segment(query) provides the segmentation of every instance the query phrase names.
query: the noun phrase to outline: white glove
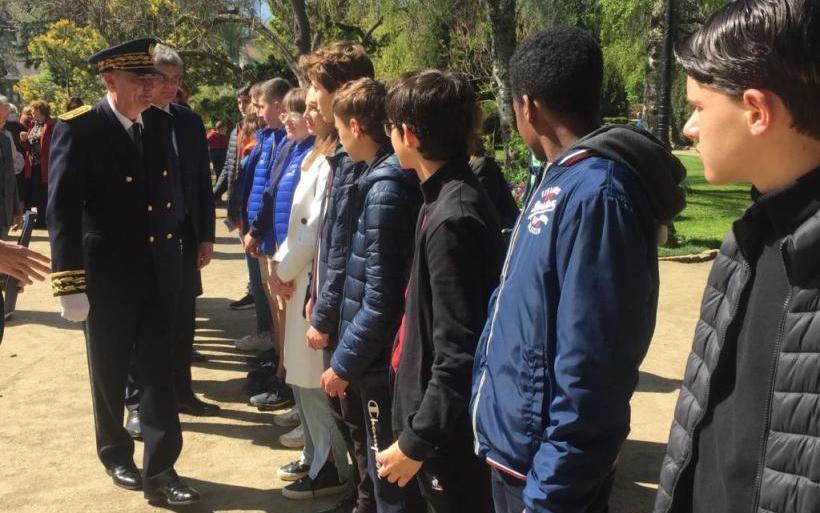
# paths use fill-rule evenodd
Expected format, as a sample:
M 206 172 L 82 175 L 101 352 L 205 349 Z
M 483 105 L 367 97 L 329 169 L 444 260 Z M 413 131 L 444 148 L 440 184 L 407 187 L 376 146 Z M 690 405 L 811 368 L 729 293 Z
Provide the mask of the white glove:
M 65 319 L 72 322 L 81 322 L 87 319 L 90 307 L 87 295 L 84 293 L 72 294 L 59 296 L 61 313 L 61 316 Z

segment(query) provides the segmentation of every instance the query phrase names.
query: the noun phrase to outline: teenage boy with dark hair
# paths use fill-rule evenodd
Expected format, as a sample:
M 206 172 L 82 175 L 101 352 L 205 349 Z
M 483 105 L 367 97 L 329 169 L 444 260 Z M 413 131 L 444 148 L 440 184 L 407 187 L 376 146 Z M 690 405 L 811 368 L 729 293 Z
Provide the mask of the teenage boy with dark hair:
M 355 226 L 351 223 L 356 219 L 348 213 L 355 203 L 356 182 L 365 166 L 351 160 L 342 145 L 338 144 L 336 151 L 327 158 L 331 168 L 328 180 L 328 189 L 323 206 L 322 219 L 305 313 L 311 325 L 306 335 L 308 346 L 318 350 L 325 349 L 326 363 L 328 367 L 331 353 L 329 347 L 333 347 L 338 327 L 342 293 L 351 237 Z M 300 66 L 315 93 L 321 114 L 327 123 L 334 123 L 332 104 L 338 89 L 348 82 L 361 78 L 374 78 L 374 67 L 362 46 L 338 40 L 300 58 Z M 366 458 L 354 458 L 357 474 L 355 509 L 359 513 L 374 513 L 376 508 L 373 493 L 373 483 L 368 474 Z M 342 432 L 350 435 L 353 455 L 364 455 L 366 450 L 366 433 L 356 425 L 348 424 Z M 353 506 L 342 502 L 333 511 L 349 511 Z M 357 393 L 356 389 L 346 392 L 351 406 L 356 404 L 351 395 Z M 338 402 L 333 400 L 334 407 L 338 409 Z
M 413 253 L 413 232 L 421 200 L 418 188 L 418 180 L 413 172 L 402 169 L 384 132 L 386 87 L 374 79 L 363 78 L 341 86 L 333 101 L 335 124 L 341 142 L 353 162 L 363 162 L 367 166 L 355 184 L 355 196 L 350 215 L 354 222 L 342 293 L 338 340 L 329 367 L 322 376 L 322 386 L 331 397 L 340 396 L 342 416 L 347 424 L 367 433 L 367 444 L 355 446 L 356 460 L 366 460 L 370 477 L 374 484 L 375 509 L 380 513 L 413 513 L 425 509 L 416 487 L 402 488 L 376 476 L 376 449 L 386 448 L 393 439 L 390 418 L 391 407 L 387 373 L 390 352 L 404 310 L 404 295 Z
M 751 182 L 753 204 L 734 225 L 725 239 L 708 278 L 692 352 L 689 356 L 662 469 L 655 506 L 655 513 L 820 512 L 820 343 L 820 102 L 820 4 L 814 0 L 749 0 L 731 3 L 710 17 L 699 31 L 677 47 L 677 57 L 687 73 L 687 97 L 694 110 L 683 132 L 697 142 L 709 183 Z
M 628 126 L 597 127 L 603 70 L 602 55 L 596 39 L 580 29 L 557 27 L 537 33 L 519 44 L 509 66 L 518 132 L 539 160 L 551 162 L 517 224 L 476 356 L 471 407 L 477 452 L 492 468 L 492 484 L 496 513 L 577 511 L 591 513 L 606 511 L 618 454 L 630 428 L 630 399 L 638 380 L 638 370 L 654 331 L 658 291 L 657 239 L 662 225 L 669 223 L 685 204 L 680 184 L 685 172 L 679 161 L 652 135 Z
M 491 201 L 469 166 L 469 145 L 480 116 L 474 91 L 463 75 L 432 69 L 405 73 L 390 89 L 387 104 L 389 123 L 385 126 L 403 168 L 415 169 L 421 182 L 424 204 L 416 226 L 416 243 L 404 320 L 390 360 L 395 376 L 392 423 L 398 441 L 378 455 L 380 477 L 403 486 L 412 480 L 416 480 L 434 513 L 492 512 L 488 468 L 472 452 L 473 439 L 469 422 L 468 408 L 474 352 L 487 315 L 488 299 L 497 285 L 504 248 L 499 221 Z

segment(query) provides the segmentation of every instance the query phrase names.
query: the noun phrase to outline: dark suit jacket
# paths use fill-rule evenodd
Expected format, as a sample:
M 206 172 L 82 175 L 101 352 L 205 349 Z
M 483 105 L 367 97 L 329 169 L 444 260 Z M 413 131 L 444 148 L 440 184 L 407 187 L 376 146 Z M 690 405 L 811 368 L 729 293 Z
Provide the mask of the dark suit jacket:
M 173 200 L 173 178 L 170 172 L 171 115 L 153 107 L 143 113 L 143 158 L 104 98 L 93 106 L 79 109 L 63 115 L 55 127 L 50 153 L 49 188 L 47 215 L 52 256 L 52 285 L 56 295 L 88 292 L 90 302 L 114 300 L 120 295 L 144 289 L 144 273 L 131 273 L 132 268 L 148 270 L 156 276 L 160 299 L 174 299 L 180 287 L 181 256 L 177 220 L 172 208 L 166 208 Z
M 170 109 L 173 119 L 173 125 L 176 138 L 184 191 L 185 206 L 189 213 L 197 238 L 197 243 L 206 242 L 215 242 L 215 207 L 210 175 L 209 156 L 204 125 L 200 116 L 186 107 L 172 103 Z

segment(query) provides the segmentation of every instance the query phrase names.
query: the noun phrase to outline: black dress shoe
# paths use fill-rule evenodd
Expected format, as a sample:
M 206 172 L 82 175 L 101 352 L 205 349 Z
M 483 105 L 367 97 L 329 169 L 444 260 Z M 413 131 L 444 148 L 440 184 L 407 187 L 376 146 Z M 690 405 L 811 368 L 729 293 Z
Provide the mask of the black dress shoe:
M 142 489 L 142 481 L 141 476 L 137 468 L 132 464 L 130 465 L 117 465 L 106 468 L 107 474 L 112 477 L 113 482 L 115 485 L 128 490 L 138 490 Z
M 125 426 L 126 429 L 133 439 L 141 441 L 142 437 L 138 410 L 129 410 Z
M 197 416 L 214 416 L 219 415 L 221 409 L 218 405 L 205 402 L 192 395 L 191 397 L 177 402 L 178 413 L 182 413 Z
M 192 349 L 191 356 L 191 362 L 194 363 L 199 363 L 207 361 L 207 357 L 195 349 Z
M 147 480 L 143 488 L 144 492 L 144 497 L 151 503 L 164 503 L 171 506 L 177 506 L 193 504 L 200 500 L 200 493 L 181 480 L 174 470 L 169 470 L 156 477 Z

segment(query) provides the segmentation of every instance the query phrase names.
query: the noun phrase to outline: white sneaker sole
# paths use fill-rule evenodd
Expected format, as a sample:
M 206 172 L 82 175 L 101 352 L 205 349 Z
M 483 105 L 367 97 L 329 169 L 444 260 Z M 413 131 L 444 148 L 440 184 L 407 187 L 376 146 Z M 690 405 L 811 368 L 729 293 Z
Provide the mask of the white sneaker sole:
M 278 478 L 283 481 L 293 482 L 297 481 L 302 478 L 308 474 L 307 472 L 301 473 L 288 473 L 278 470 L 277 473 Z
M 295 491 L 284 488 L 282 490 L 282 495 L 286 498 L 294 500 L 305 500 L 342 493 L 348 490 L 348 485 L 345 483 L 340 485 L 309 491 Z

